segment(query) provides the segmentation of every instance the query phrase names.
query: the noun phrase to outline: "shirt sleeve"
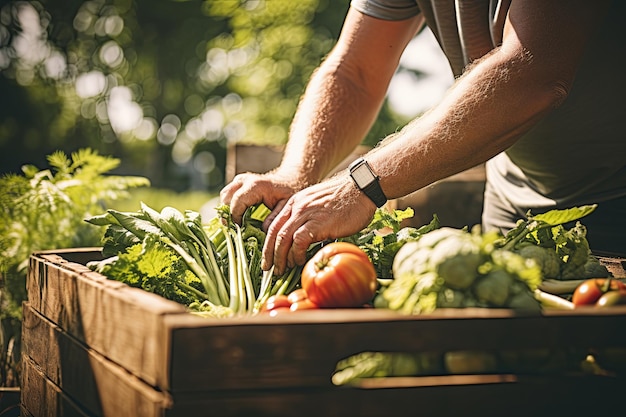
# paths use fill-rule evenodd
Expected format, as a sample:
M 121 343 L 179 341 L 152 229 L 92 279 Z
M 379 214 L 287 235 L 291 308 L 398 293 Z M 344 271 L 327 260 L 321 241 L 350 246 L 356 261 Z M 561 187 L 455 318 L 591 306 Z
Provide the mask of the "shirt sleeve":
M 353 8 L 369 16 L 386 20 L 403 20 L 418 15 L 420 10 L 416 0 L 352 0 L 351 5 Z

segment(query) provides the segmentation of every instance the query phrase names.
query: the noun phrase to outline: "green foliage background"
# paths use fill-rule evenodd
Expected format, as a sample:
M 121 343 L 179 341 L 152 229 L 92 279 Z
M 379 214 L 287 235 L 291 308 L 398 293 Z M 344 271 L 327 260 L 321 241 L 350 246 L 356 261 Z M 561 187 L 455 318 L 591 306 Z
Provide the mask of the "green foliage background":
M 86 147 L 120 159 L 122 163 L 115 173 L 147 176 L 155 187 L 179 191 L 192 190 L 218 191 L 223 185 L 227 146 L 236 143 L 279 145 L 285 143 L 290 122 L 301 94 L 312 72 L 336 41 L 350 0 L 100 0 L 28 1 L 2 0 L 0 11 L 0 173 L 18 172 L 23 163 L 45 164 L 45 156 L 58 149 L 67 153 Z M 140 117 L 132 128 L 117 128 L 111 119 L 113 98 L 121 95 Z M 371 145 L 403 123 L 385 106 L 377 124 L 366 141 Z M 85 94 L 85 79 L 97 90 Z

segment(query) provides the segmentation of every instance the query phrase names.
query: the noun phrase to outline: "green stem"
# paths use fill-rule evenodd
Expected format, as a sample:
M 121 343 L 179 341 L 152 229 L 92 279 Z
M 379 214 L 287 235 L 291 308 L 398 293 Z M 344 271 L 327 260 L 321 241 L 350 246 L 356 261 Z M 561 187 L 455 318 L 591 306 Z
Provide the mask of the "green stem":
M 239 288 L 237 268 L 236 261 L 236 256 L 233 244 L 226 229 L 225 233 L 226 237 L 226 242 L 228 257 L 229 278 L 230 286 L 230 298 L 229 307 L 233 312 L 237 312 L 239 308 L 239 293 L 238 288 Z
M 195 245 L 191 242 L 184 242 L 183 245 L 179 245 L 189 253 L 200 267 L 203 273 L 199 276 L 207 292 L 212 291 L 215 289 L 214 294 L 220 298 L 217 289 L 217 283 L 215 277 L 211 274 L 210 269 L 206 262 L 206 257 L 200 255 Z
M 176 285 L 185 290 L 194 294 L 204 301 L 208 301 L 209 296 L 201 291 L 191 286 L 185 282 L 179 281 Z
M 234 244 L 235 253 L 235 257 L 232 261 L 236 261 L 236 267 L 238 278 L 237 284 L 238 288 L 239 303 L 237 313 L 242 314 L 246 311 L 247 307 L 246 302 L 246 289 L 245 274 L 244 261 L 240 255 L 238 238 L 236 231 L 230 230 Z
M 271 283 L 273 276 L 273 267 L 267 271 L 263 271 L 262 274 L 260 288 L 258 296 L 253 309 L 253 313 L 257 313 L 260 309 L 263 303 L 268 299 L 271 294 Z
M 219 265 L 216 258 L 215 253 L 215 249 L 210 241 L 209 243 L 210 247 L 206 249 L 207 256 L 210 266 L 210 270 L 213 274 L 218 286 L 218 293 L 223 305 L 227 305 L 229 300 L 229 296 L 228 291 L 226 287 L 226 281 L 223 274 L 222 270 Z
M 292 287 L 292 281 L 295 274 L 297 268 L 292 268 L 292 269 L 287 273 L 286 278 L 284 274 L 281 278 L 282 282 L 279 285 L 277 289 L 276 294 L 279 295 L 287 294 L 290 287 Z
M 235 243 L 238 255 L 238 262 L 242 271 L 242 283 L 245 289 L 247 311 L 251 313 L 253 310 L 254 304 L 256 300 L 253 284 L 250 276 L 250 272 L 248 266 L 247 256 L 245 250 L 241 229 L 237 224 L 236 227 L 236 238 Z

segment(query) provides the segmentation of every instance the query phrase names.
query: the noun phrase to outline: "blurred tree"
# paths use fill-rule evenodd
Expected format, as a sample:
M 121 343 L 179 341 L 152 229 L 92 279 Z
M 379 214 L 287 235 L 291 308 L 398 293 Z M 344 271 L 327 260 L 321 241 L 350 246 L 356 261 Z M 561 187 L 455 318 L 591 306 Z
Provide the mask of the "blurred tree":
M 219 190 L 224 184 L 225 154 L 228 143 L 283 144 L 299 98 L 311 73 L 335 42 L 349 4 L 349 0 L 142 0 L 44 0 L 36 1 L 0 0 L 0 173 L 18 172 L 22 163 L 45 164 L 45 156 L 55 150 L 71 152 L 86 146 L 121 159 L 122 164 L 116 173 L 147 176 L 154 186 L 177 190 L 198 189 Z M 372 144 L 404 122 L 385 106 L 367 141 Z

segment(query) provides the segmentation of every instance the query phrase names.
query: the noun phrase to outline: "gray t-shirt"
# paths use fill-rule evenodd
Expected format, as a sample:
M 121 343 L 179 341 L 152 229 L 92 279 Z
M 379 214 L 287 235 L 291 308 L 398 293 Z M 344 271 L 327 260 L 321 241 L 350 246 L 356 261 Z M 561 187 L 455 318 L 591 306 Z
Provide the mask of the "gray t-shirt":
M 626 54 L 623 43 L 626 33 L 626 26 L 622 21 L 626 11 L 626 1 L 614 0 L 605 22 L 592 40 L 584 57 L 569 95 L 564 104 L 549 114 L 509 149 L 487 162 L 487 188 L 483 221 L 486 228 L 497 227 L 505 231 L 531 207 L 535 214 L 552 208 L 564 208 L 585 204 L 598 203 L 599 207 L 612 201 L 619 201 L 620 213 L 626 210 L 626 79 L 623 73 L 626 66 Z M 417 0 L 352 0 L 352 7 L 368 15 L 383 19 L 402 20 L 422 13 L 448 59 L 455 76 L 460 75 L 467 64 L 500 44 L 504 22 L 510 1 L 504 0 L 461 0 L 457 1 Z M 626 231 L 626 214 L 615 220 L 614 227 L 622 232 Z
M 421 0 L 352 0 L 351 6 L 367 15 L 386 20 L 403 20 L 422 13 L 428 25 L 449 61 L 452 70 L 455 76 L 461 75 L 464 67 L 473 60 L 479 58 L 499 44 L 502 38 L 502 31 L 509 4 L 509 0 L 474 0 L 458 1 L 458 8 L 453 1 Z

